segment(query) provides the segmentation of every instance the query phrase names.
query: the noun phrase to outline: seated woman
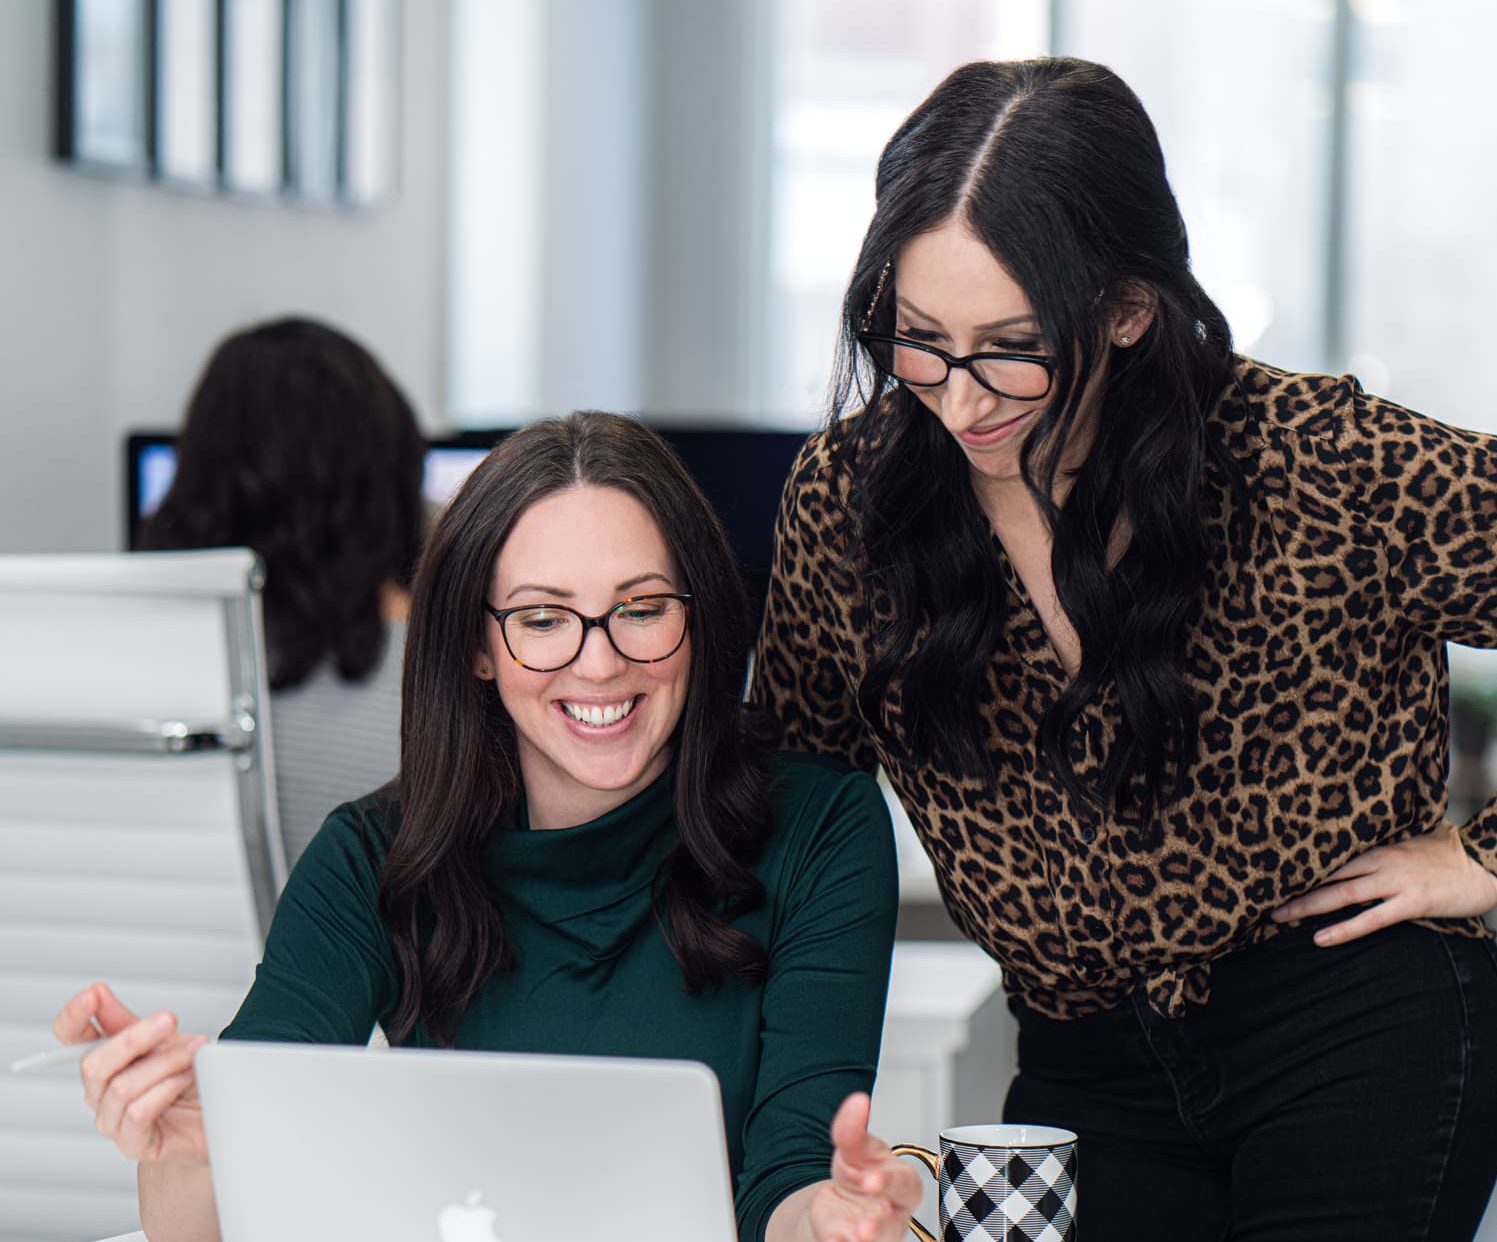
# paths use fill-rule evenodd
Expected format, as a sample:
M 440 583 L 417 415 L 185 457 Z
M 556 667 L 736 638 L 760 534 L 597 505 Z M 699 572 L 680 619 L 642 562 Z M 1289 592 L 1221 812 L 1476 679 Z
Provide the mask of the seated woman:
M 252 989 L 223 1038 L 362 1044 L 378 1022 L 396 1045 L 687 1058 L 708 1063 L 721 1084 L 740 1235 L 747 1242 L 897 1242 L 921 1193 L 916 1173 L 865 1132 L 895 924 L 895 868 L 887 809 L 873 780 L 832 760 L 761 753 L 741 719 L 748 637 L 743 590 L 721 527 L 682 465 L 655 433 L 624 417 L 592 413 L 534 425 L 509 437 L 473 474 L 438 522 L 416 577 L 406 642 L 400 779 L 334 811 L 302 857 L 282 897 Z M 69 1000 L 54 1028 L 64 1042 L 111 1036 L 81 1061 L 86 1098 L 122 1152 L 140 1161 L 141 1216 L 152 1242 L 216 1237 L 215 1211 L 191 1059 L 205 1037 L 180 1033 L 167 1012 L 138 1021 L 102 983 Z
M 425 527 L 422 488 L 425 445 L 408 401 L 366 348 L 329 326 L 302 318 L 285 318 L 236 332 L 216 347 L 190 400 L 177 448 L 177 469 L 170 489 L 142 531 L 141 548 L 152 551 L 246 545 L 258 553 L 265 564 L 264 606 L 278 812 L 288 861 L 293 864 L 327 814 L 338 804 L 393 777 L 399 760 L 399 678 L 407 595 Z

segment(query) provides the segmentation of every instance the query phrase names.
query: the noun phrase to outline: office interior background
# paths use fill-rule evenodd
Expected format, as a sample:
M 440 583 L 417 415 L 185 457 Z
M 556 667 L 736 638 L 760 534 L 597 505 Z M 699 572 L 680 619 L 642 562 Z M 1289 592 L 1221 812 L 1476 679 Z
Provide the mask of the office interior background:
M 142 176 L 99 175 L 54 158 L 56 7 L 51 0 L 8 0 L 0 6 L 0 552 L 117 550 L 124 542 L 123 443 L 131 430 L 175 428 L 201 364 L 221 337 L 246 323 L 290 312 L 323 318 L 365 342 L 408 392 L 428 432 L 502 426 L 583 407 L 638 411 L 655 421 L 702 427 L 812 429 L 822 419 L 841 290 L 871 210 L 874 161 L 896 124 L 951 68 L 966 60 L 1062 52 L 1107 62 L 1136 89 L 1155 120 L 1188 225 L 1197 274 L 1230 317 L 1240 351 L 1287 368 L 1356 373 L 1367 388 L 1455 425 L 1497 434 L 1497 411 L 1484 370 L 1496 339 L 1497 103 L 1485 84 L 1484 53 L 1497 46 L 1497 7 L 1478 0 L 757 0 L 385 0 L 398 23 L 394 197 L 362 208 L 282 194 L 203 193 Z M 1497 654 L 1451 650 L 1471 761 L 1497 772 Z
M 1188 224 L 1197 272 L 1229 316 L 1241 351 L 1289 368 L 1357 373 L 1366 387 L 1459 426 L 1497 432 L 1482 363 L 1497 336 L 1497 250 L 1489 231 L 1497 194 L 1497 111 L 1471 59 L 1497 43 L 1497 9 L 1473 0 L 861 0 L 351 0 L 393 14 L 398 54 L 391 108 L 394 196 L 356 210 L 292 195 L 199 193 L 141 176 L 95 176 L 54 159 L 56 6 L 49 0 L 12 0 L 0 15 L 0 552 L 117 549 L 124 540 L 122 446 L 128 430 L 174 428 L 202 360 L 227 331 L 287 311 L 323 317 L 367 342 L 409 392 L 428 430 L 503 425 L 584 406 L 638 411 L 659 422 L 810 429 L 821 419 L 840 291 L 871 209 L 872 173 L 880 146 L 907 111 L 958 62 L 1061 51 L 1110 63 L 1137 89 L 1156 122 Z M 1497 705 L 1497 666 L 1482 653 L 1453 649 L 1457 698 L 1474 704 L 1482 749 Z M 137 0 L 90 0 L 95 13 L 129 12 Z M 224 11 L 280 8 L 280 0 L 233 0 Z M 336 0 L 292 0 L 286 11 L 337 8 Z

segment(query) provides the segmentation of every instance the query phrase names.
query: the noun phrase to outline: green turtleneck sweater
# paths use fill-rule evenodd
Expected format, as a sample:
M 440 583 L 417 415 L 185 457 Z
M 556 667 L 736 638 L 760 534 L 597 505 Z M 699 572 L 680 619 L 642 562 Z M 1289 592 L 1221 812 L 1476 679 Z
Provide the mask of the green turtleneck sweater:
M 875 781 L 832 760 L 781 754 L 772 761 L 770 799 L 776 828 L 754 870 L 766 888 L 766 904 L 735 922 L 768 950 L 767 981 L 755 987 L 735 979 L 695 997 L 684 992 L 681 973 L 650 911 L 651 884 L 657 864 L 675 840 L 673 769 L 627 803 L 595 821 L 567 830 L 528 831 L 524 818 L 495 827 L 484 860 L 485 875 L 518 958 L 517 968 L 490 978 L 456 1030 L 456 1046 L 469 1049 L 679 1058 L 707 1063 L 720 1083 L 741 1240 L 759 1242 L 773 1208 L 789 1193 L 829 1175 L 831 1116 L 848 1093 L 872 1088 L 882 1024 L 897 900 L 895 863 L 887 809 Z M 397 812 L 371 796 L 336 809 L 302 855 L 280 899 L 253 987 L 223 1038 L 363 1044 L 375 1022 L 387 1024 L 400 994 L 395 960 L 377 908 L 379 875 Z

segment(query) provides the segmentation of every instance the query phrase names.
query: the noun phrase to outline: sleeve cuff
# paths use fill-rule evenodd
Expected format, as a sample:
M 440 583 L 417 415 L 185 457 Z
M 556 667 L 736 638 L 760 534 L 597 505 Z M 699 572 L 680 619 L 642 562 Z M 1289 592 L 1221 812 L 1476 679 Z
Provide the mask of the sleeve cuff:
M 1497 874 L 1497 799 L 1496 798 L 1459 830 L 1459 836 L 1466 851 L 1477 863 L 1493 874 Z
M 763 1242 L 769 1221 L 774 1211 L 784 1199 L 804 1187 L 825 1180 L 829 1175 L 828 1163 L 814 1164 L 807 1163 L 780 1170 L 760 1182 L 739 1198 L 736 1204 L 740 1242 Z

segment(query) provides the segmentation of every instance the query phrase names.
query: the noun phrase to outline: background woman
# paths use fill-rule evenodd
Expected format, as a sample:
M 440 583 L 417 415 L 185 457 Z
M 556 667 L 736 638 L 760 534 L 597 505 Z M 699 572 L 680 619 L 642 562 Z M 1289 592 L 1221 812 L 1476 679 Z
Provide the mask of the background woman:
M 229 336 L 213 353 L 191 398 L 177 446 L 177 469 L 170 489 L 142 532 L 142 547 L 155 550 L 237 546 L 252 547 L 265 563 L 264 605 L 279 819 L 289 862 L 294 862 L 332 807 L 391 779 L 398 766 L 400 657 L 410 582 L 424 530 L 422 486 L 424 442 L 407 399 L 364 347 L 328 325 L 289 317 Z
M 743 730 L 740 700 L 748 649 L 745 596 L 723 531 L 682 465 L 653 431 L 620 416 L 584 414 L 515 432 L 471 476 L 438 522 L 415 583 L 405 651 L 400 782 L 335 811 L 307 849 L 281 898 L 254 986 L 224 1038 L 363 1044 L 378 1021 L 394 1044 L 698 1059 L 713 1067 L 721 1084 L 741 1237 L 754 1242 L 896 1242 L 920 1193 L 917 1175 L 865 1131 L 880 1034 L 895 911 L 893 844 L 883 797 L 869 777 L 809 756 L 767 757 Z M 88 1038 L 95 1022 L 113 1038 L 82 1060 L 85 1094 L 103 1131 L 141 1165 L 142 1219 L 153 1242 L 215 1237 L 212 1193 L 190 1058 L 203 1039 L 177 1034 L 170 1013 L 137 1021 L 101 983 L 71 1000 L 55 1026 L 64 1042 Z M 835 1113 L 836 1161 L 827 1177 Z
M 1497 804 L 1460 829 L 1445 822 L 1445 641 L 1497 646 L 1497 445 L 1364 394 L 1353 380 L 1291 374 L 1233 355 L 1227 323 L 1190 273 L 1185 232 L 1154 130 L 1134 94 L 1103 66 L 1055 59 L 959 68 L 900 126 L 878 164 L 876 208 L 845 300 L 841 380 L 831 423 L 796 463 L 778 522 L 778 560 L 756 667 L 756 694 L 780 719 L 782 744 L 884 766 L 927 846 L 953 919 L 1001 963 L 1020 1026 L 1020 1070 L 1005 1107 L 1012 1119 L 1068 1126 L 1081 1136 L 1080 1212 L 1087 1238 L 1470 1238 L 1497 1175 L 1497 959 L 1479 916 L 1497 902 Z

